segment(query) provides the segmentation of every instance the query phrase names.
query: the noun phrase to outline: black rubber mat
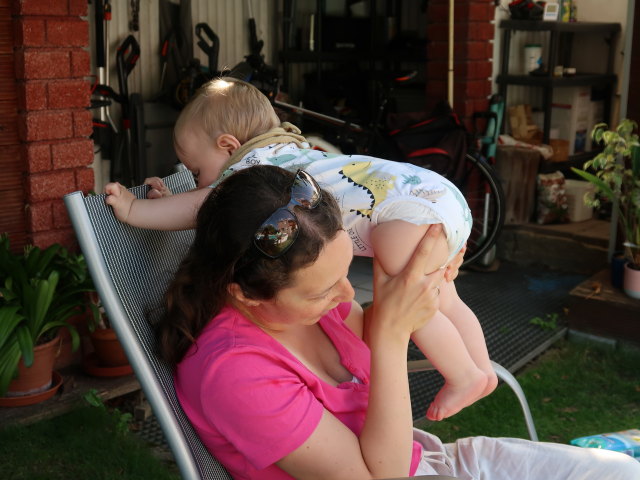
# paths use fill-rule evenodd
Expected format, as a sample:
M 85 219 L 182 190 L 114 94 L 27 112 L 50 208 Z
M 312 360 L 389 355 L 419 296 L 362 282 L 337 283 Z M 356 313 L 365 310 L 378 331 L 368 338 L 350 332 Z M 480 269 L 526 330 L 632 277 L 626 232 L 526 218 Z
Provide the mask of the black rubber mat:
M 541 267 L 525 267 L 503 262 L 496 272 L 463 271 L 456 281 L 456 287 L 461 298 L 476 314 L 483 328 L 490 356 L 495 361 L 513 373 L 519 368 L 541 353 L 566 332 L 564 311 L 571 289 L 584 280 L 586 276 L 545 270 Z M 429 404 L 443 383 L 442 377 L 434 371 L 410 373 L 410 384 L 414 421 L 423 418 Z M 425 358 L 413 344 L 410 349 L 409 360 Z M 543 325 L 531 323 L 536 317 L 542 320 Z M 555 328 L 550 328 L 555 314 L 557 315 Z

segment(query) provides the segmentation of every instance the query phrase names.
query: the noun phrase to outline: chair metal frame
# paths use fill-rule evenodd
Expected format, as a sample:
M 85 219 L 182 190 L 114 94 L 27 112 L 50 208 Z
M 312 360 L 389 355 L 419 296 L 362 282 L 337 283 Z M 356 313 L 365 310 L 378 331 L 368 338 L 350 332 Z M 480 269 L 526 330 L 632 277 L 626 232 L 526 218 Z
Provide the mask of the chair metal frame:
M 204 446 L 182 410 L 174 390 L 171 368 L 156 355 L 153 323 L 161 313 L 161 298 L 167 284 L 193 240 L 194 230 L 175 232 L 139 229 L 119 222 L 105 203 L 105 195 L 84 196 L 80 191 L 64 195 L 64 201 L 79 243 L 102 303 L 132 366 L 135 374 L 162 430 L 183 478 L 189 480 L 214 479 L 231 479 L 227 471 L 210 454 Z M 504 367 L 494 364 L 498 376 L 514 389 L 523 409 L 531 439 L 538 440 L 526 399 L 516 379 Z M 196 187 L 190 171 L 182 170 L 165 178 L 165 183 L 176 194 Z M 147 186 L 140 186 L 130 189 L 139 199 L 146 196 Z M 431 367 L 421 361 L 410 362 L 411 372 Z M 429 476 L 424 478 L 445 480 L 453 477 Z

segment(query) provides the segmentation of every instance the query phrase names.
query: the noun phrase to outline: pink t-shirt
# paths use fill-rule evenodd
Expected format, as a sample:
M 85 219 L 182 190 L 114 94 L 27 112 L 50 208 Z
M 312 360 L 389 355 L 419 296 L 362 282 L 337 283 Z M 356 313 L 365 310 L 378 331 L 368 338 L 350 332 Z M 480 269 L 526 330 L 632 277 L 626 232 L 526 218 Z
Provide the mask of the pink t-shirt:
M 225 307 L 205 328 L 177 368 L 174 381 L 179 401 L 205 446 L 225 467 L 234 479 L 288 479 L 293 478 L 274 464 L 300 446 L 314 431 L 320 421 L 323 409 L 327 409 L 358 436 L 363 428 L 368 400 L 370 373 L 370 352 L 366 344 L 347 327 L 344 321 L 350 310 L 350 303 L 345 303 L 332 310 L 320 320 L 320 325 L 337 349 L 342 363 L 361 383 L 346 382 L 333 386 L 318 378 L 279 343 L 231 307 Z M 415 472 L 420 456 L 420 445 L 414 444 L 411 473 Z

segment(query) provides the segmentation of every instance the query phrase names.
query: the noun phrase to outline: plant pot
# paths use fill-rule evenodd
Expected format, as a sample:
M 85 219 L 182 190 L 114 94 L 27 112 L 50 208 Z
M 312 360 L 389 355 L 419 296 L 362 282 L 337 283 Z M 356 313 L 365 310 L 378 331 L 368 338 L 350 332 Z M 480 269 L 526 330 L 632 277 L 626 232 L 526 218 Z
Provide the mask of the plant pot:
M 627 262 L 623 252 L 615 252 L 611 259 L 611 282 L 612 286 L 619 289 L 623 289 L 624 267 Z
M 105 367 L 119 367 L 128 365 L 128 360 L 115 332 L 111 327 L 106 329 L 98 329 L 91 333 L 90 336 L 94 349 L 98 364 Z
M 56 358 L 59 353 L 61 337 L 58 334 L 55 338 L 48 342 L 34 347 L 34 359 L 33 363 L 30 367 L 26 367 L 21 359 L 18 365 L 18 376 L 10 382 L 6 395 L 7 397 L 11 397 L 32 395 L 49 390 L 52 384 L 53 374 L 53 368 Z
M 630 262 L 625 264 L 623 285 L 623 289 L 626 294 L 631 298 L 640 299 L 640 268 L 632 266 Z

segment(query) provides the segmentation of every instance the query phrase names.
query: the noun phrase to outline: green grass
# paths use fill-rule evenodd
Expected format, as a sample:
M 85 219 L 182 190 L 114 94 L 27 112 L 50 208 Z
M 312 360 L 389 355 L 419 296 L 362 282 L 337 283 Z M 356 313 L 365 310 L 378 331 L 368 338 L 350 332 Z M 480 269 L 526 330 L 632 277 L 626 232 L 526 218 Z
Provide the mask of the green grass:
M 576 437 L 640 427 L 640 352 L 605 350 L 589 345 L 562 342 L 549 350 L 517 376 L 529 400 L 540 440 L 566 443 Z M 115 480 L 130 479 L 179 480 L 175 465 L 164 463 L 152 455 L 152 449 L 127 429 L 126 417 L 117 410 L 99 407 L 84 407 L 66 415 L 25 427 L 14 427 L 0 431 L 0 451 L 2 478 L 17 480 L 55 480 L 70 479 Z M 527 432 L 517 400 L 509 388 L 502 384 L 494 393 L 451 418 L 441 422 L 424 422 L 419 426 L 439 436 L 446 442 L 471 435 L 510 436 L 527 438 Z
M 2 460 L 0 469 L 2 478 L 17 480 L 65 480 L 72 479 L 117 480 L 129 479 L 179 480 L 175 466 L 169 466 L 153 456 L 151 449 L 133 433 L 129 432 L 121 414 L 101 408 L 84 407 L 65 415 L 25 427 L 11 427 L 0 431 L 0 449 Z
M 566 443 L 576 437 L 640 427 L 640 352 L 608 349 L 587 344 L 562 342 L 549 350 L 529 366 L 517 377 L 528 399 L 540 440 Z M 430 422 L 426 420 L 417 426 L 437 435 L 445 442 L 468 436 L 481 435 L 529 438 L 515 394 L 505 385 L 500 385 L 492 395 L 477 402 L 456 415 L 441 422 Z

